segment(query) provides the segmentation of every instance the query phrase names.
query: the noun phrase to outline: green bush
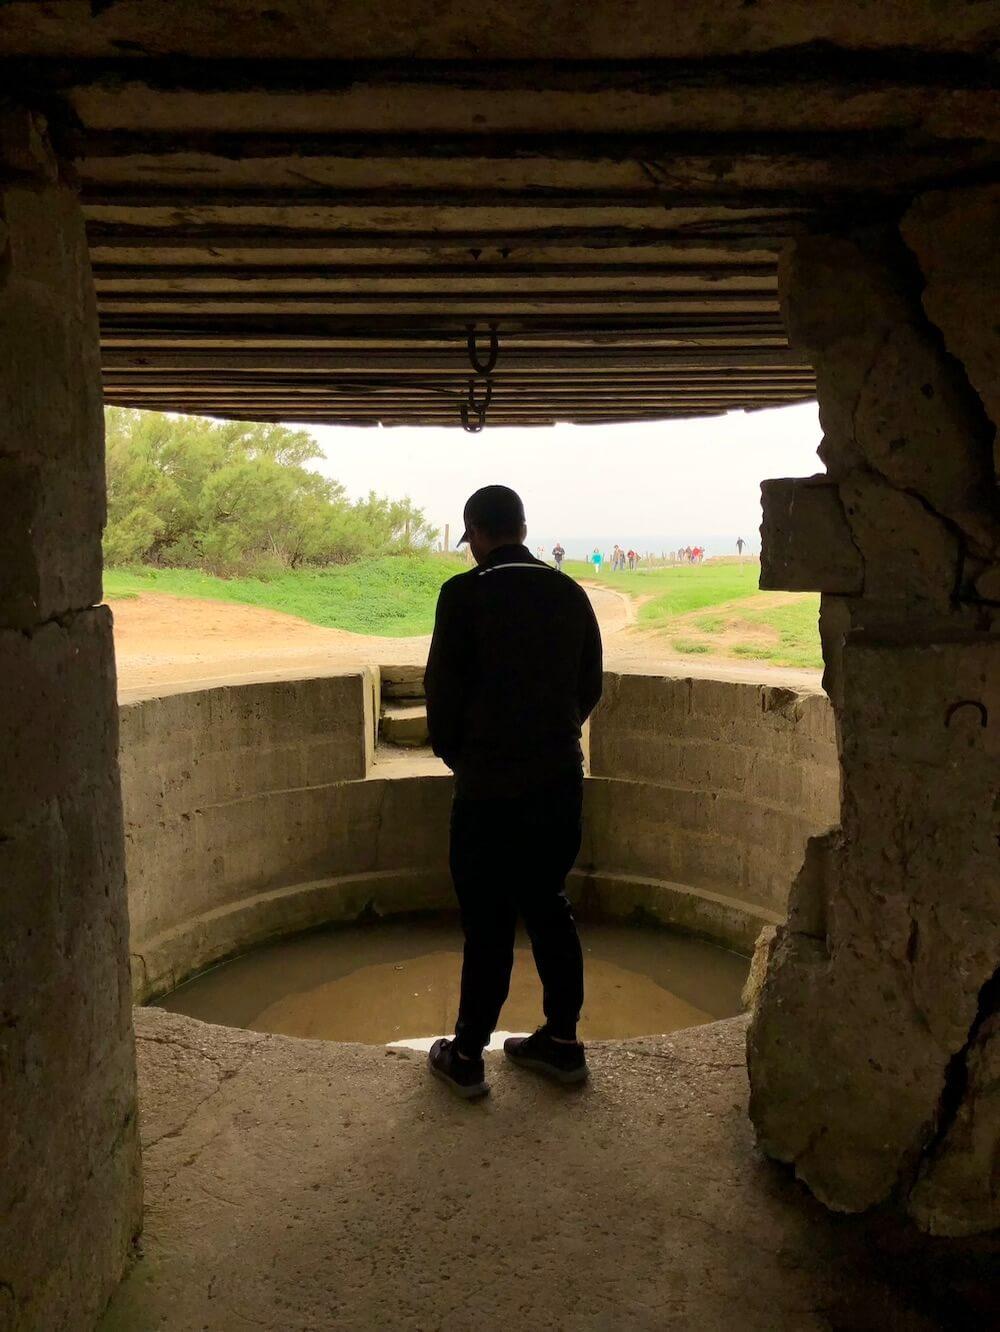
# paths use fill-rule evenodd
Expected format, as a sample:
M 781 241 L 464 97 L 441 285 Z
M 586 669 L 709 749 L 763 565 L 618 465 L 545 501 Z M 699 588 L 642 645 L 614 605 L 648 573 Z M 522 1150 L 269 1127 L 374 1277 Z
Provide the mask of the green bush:
M 200 568 L 216 574 L 329 566 L 392 554 L 427 551 L 437 535 L 407 498 L 397 502 L 371 493 L 362 501 L 350 501 L 343 487 L 305 465 L 323 455 L 310 434 L 278 425 L 220 421 L 111 407 L 106 410 L 106 450 L 108 521 L 103 544 L 107 565 L 148 564 L 182 568 Z

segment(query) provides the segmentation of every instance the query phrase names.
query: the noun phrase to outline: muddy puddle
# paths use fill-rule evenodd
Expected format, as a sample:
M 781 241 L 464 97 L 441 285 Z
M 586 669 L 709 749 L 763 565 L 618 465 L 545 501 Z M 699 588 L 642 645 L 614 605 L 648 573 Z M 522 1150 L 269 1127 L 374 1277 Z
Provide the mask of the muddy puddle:
M 461 961 L 461 938 L 457 921 L 406 920 L 321 931 L 267 945 L 202 974 L 158 1002 L 161 1007 L 209 1022 L 298 1037 L 380 1044 L 396 1042 L 425 1045 L 430 1038 L 452 1032 L 457 1006 Z M 738 1014 L 748 960 L 702 941 L 660 930 L 620 925 L 582 923 L 580 929 L 586 964 L 586 998 L 579 1035 L 586 1041 L 665 1033 Z M 541 991 L 526 938 L 519 938 L 511 991 L 499 1025 L 505 1033 L 530 1031 L 541 1022 Z

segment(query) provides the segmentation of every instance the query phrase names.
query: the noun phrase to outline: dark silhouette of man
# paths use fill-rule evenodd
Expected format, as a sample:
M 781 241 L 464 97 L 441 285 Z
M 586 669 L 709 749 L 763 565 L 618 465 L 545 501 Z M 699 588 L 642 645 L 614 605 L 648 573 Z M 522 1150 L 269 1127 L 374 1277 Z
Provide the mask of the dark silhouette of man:
M 509 989 L 518 914 L 524 920 L 542 986 L 545 1023 L 532 1036 L 507 1039 L 504 1052 L 513 1062 L 571 1084 L 587 1077 L 585 1051 L 575 1034 L 583 999 L 583 956 L 564 884 L 581 841 L 582 775 L 581 726 L 601 697 L 602 651 L 597 621 L 586 594 L 576 582 L 534 558 L 524 544 L 527 532 L 522 501 L 510 488 L 492 484 L 472 494 L 464 509 L 465 533 L 478 567 L 449 580 L 441 589 L 425 680 L 431 746 L 456 775 L 451 824 L 450 862 L 465 938 L 460 1002 L 454 1040 L 436 1040 L 429 1057 L 430 1070 L 464 1098 L 488 1093 L 482 1053 L 495 1029 Z

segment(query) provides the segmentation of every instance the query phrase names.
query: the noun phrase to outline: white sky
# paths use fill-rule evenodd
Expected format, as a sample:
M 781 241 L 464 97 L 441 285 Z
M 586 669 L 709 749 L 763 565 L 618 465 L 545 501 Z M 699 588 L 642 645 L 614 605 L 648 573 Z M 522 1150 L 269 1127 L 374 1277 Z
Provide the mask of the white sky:
M 762 479 L 812 474 L 824 470 L 815 453 L 822 437 L 815 402 L 778 409 L 683 421 L 613 426 L 490 429 L 474 436 L 457 429 L 308 427 L 326 453 L 319 469 L 344 484 L 352 498 L 374 491 L 397 498 L 409 495 L 437 528 L 450 522 L 452 545 L 461 534 L 461 513 L 467 496 L 481 485 L 498 482 L 514 487 L 524 499 L 531 545 L 561 540 L 572 556 L 599 542 L 655 550 L 702 543 L 713 554 L 733 551 L 738 535 L 759 550 L 759 486 Z

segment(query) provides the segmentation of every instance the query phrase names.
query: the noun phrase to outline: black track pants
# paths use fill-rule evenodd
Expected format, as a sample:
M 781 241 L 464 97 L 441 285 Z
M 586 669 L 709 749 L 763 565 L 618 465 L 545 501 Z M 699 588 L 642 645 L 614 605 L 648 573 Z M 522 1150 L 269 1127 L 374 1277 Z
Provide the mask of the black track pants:
M 573 1040 L 583 1000 L 583 970 L 582 953 L 571 908 L 565 893 L 565 879 L 579 852 L 581 839 L 582 779 L 576 776 L 525 795 L 506 799 L 456 799 L 452 810 L 450 861 L 465 937 L 460 1006 L 455 1036 L 461 1053 L 476 1056 L 490 1040 L 509 990 L 517 917 L 524 921 L 543 988 L 543 1008 L 548 1028 L 554 1036 Z

